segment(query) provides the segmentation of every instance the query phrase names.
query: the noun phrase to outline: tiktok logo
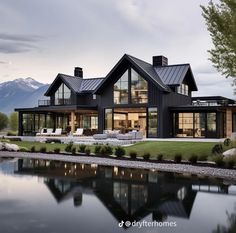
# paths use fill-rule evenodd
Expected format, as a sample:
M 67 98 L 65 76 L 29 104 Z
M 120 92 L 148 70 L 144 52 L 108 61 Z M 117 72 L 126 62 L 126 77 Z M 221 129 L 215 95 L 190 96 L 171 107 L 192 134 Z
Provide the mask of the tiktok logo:
M 118 223 L 118 225 L 120 228 L 123 227 L 124 223 L 123 219 L 122 221 Z

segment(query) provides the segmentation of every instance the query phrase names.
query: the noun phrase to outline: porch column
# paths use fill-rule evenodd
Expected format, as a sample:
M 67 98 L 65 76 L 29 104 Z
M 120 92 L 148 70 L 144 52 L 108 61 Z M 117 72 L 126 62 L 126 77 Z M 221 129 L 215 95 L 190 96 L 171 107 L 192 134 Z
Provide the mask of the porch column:
M 73 110 L 71 113 L 71 131 L 72 133 L 75 132 L 75 113 Z
M 231 138 L 232 130 L 232 111 L 231 109 L 227 109 L 226 112 L 226 136 L 227 138 Z

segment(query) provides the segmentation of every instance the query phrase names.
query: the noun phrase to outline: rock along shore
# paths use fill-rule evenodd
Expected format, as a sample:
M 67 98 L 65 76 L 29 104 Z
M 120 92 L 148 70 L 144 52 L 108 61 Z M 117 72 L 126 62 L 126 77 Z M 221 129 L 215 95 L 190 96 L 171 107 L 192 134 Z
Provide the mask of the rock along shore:
M 227 179 L 236 181 L 236 169 L 226 169 L 218 168 L 184 164 L 156 163 L 144 161 L 134 161 L 118 159 L 108 158 L 104 158 L 88 156 L 80 156 L 82 155 L 76 156 L 56 154 L 31 153 L 25 152 L 14 152 L 0 151 L 0 157 L 21 158 L 25 158 L 40 159 L 60 161 L 67 162 L 80 163 L 91 164 L 95 164 L 107 166 L 113 166 L 129 168 L 146 169 L 154 169 L 160 171 L 167 172 L 182 173 L 186 173 L 203 176 Z

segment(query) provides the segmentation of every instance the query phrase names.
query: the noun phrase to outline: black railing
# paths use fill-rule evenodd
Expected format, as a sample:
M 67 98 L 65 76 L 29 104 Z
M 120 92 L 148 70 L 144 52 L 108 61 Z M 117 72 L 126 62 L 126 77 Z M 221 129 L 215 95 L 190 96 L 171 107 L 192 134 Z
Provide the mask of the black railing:
M 38 106 L 49 106 L 50 104 L 50 100 L 38 100 Z

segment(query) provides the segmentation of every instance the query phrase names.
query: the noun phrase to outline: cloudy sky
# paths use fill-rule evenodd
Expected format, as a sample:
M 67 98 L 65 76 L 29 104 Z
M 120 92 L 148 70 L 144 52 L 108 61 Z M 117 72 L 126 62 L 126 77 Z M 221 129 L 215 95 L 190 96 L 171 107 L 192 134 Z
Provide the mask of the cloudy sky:
M 176 1 L 170 0 L 55 0 L 42 0 L 38 1 L 28 0 L 0 0 L 0 82 L 11 80 L 22 77 L 30 77 L 45 83 L 51 83 L 58 73 L 72 74 L 75 66 L 83 67 L 85 77 L 98 77 L 105 76 L 125 52 L 151 63 L 152 55 L 165 55 L 169 60 L 169 64 L 184 63 L 190 63 L 192 67 L 199 90 L 198 95 L 221 95 L 233 98 L 232 80 L 223 78 L 212 66 L 208 58 L 207 50 L 212 47 L 211 39 L 205 25 L 204 19 L 202 18 L 200 5 L 206 5 L 209 0 L 180 0 Z

